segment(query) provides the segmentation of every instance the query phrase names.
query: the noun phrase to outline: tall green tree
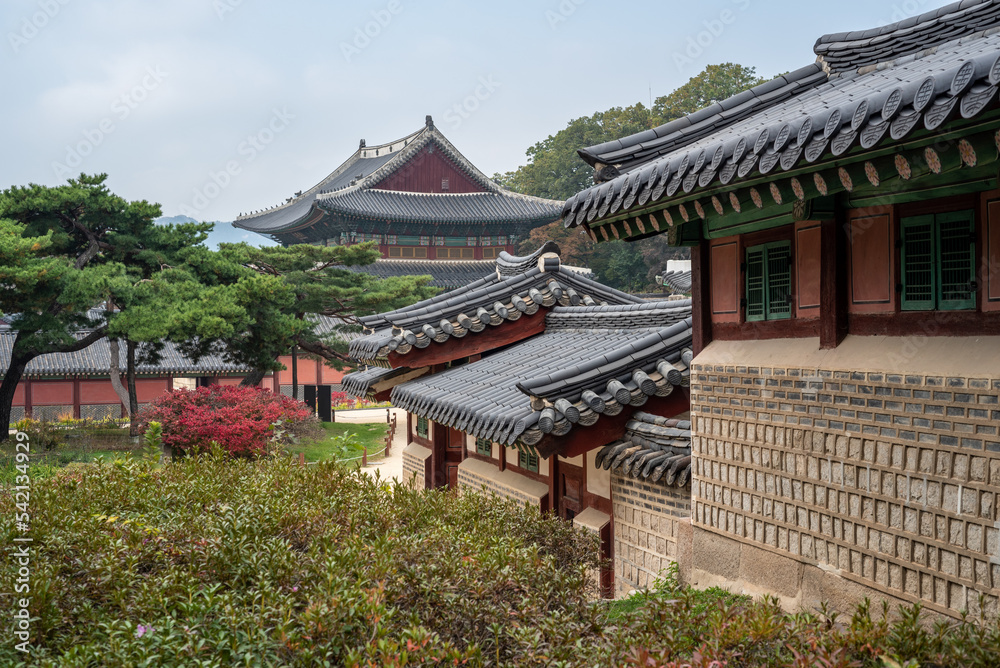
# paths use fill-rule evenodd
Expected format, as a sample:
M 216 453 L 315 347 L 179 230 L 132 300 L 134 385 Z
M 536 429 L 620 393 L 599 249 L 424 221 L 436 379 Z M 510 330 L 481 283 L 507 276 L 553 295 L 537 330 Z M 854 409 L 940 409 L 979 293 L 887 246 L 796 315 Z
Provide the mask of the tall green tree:
M 106 259 L 120 262 L 125 268 L 126 278 L 108 286 L 104 304 L 108 330 L 111 365 L 109 370 L 111 382 L 131 417 L 131 433 L 136 436 L 138 423 L 134 418 L 139 408 L 136 387 L 136 368 L 139 363 L 155 364 L 159 361 L 164 339 L 169 337 L 169 327 L 173 320 L 178 303 L 158 288 L 163 272 L 175 272 L 174 267 L 183 262 L 182 255 L 187 248 L 203 243 L 213 224 L 191 223 L 156 225 L 152 219 L 136 219 L 116 231 L 113 245 L 102 253 Z M 126 386 L 121 386 L 119 366 L 120 341 L 124 343 L 126 366 Z M 213 302 L 210 307 L 214 312 L 223 305 Z M 181 276 L 191 278 L 189 274 L 181 272 Z M 138 310 L 142 315 L 135 317 Z
M 639 103 L 627 108 L 617 107 L 585 117 L 572 119 L 565 128 L 527 149 L 528 163 L 513 172 L 495 175 L 495 179 L 506 188 L 525 194 L 557 200 L 564 200 L 592 184 L 593 169 L 576 155 L 579 149 L 646 130 L 658 124 L 648 108 Z
M 757 75 L 755 68 L 733 63 L 723 63 L 710 66 L 673 92 L 656 98 L 651 110 L 640 103 L 629 107 L 619 107 L 571 120 L 565 128 L 527 149 L 528 163 L 511 172 L 493 176 L 497 182 L 514 191 L 535 196 L 564 200 L 593 185 L 593 169 L 576 154 L 578 150 L 654 128 L 690 114 L 766 81 Z M 613 286 L 625 289 L 627 284 L 635 284 L 632 278 L 622 282 L 626 276 L 633 277 L 640 261 L 645 264 L 646 288 L 653 288 L 653 279 L 667 259 L 687 256 L 667 246 L 665 236 L 655 237 L 638 245 L 624 245 L 613 251 L 599 251 L 602 245 L 567 236 L 559 221 L 533 231 L 521 250 L 529 253 L 539 240 L 550 238 L 573 248 L 576 262 L 590 267 Z M 619 268 L 608 273 L 609 262 Z M 625 261 L 628 254 L 635 256 Z
M 679 88 L 668 94 L 657 98 L 654 102 L 652 112 L 659 125 L 681 118 L 767 81 L 769 79 L 758 76 L 755 68 L 728 62 L 715 65 L 709 65 L 701 72 Z
M 0 193 L 1 245 L 0 254 L 11 259 L 0 267 L 0 310 L 13 316 L 12 327 L 17 332 L 12 345 L 10 362 L 0 385 L 0 424 L 8 424 L 14 393 L 29 362 L 40 355 L 81 350 L 100 340 L 107 334 L 107 323 L 91 311 L 102 303 L 111 285 L 124 286 L 129 279 L 125 261 L 131 257 L 125 237 L 142 233 L 144 220 L 150 223 L 159 213 L 159 207 L 144 201 L 129 202 L 110 193 L 104 184 L 106 175 L 82 176 L 58 187 L 32 185 L 10 188 Z M 0 429 L 0 441 L 8 438 L 7 429 Z
M 290 296 L 279 304 L 263 304 L 258 318 L 276 321 L 274 326 L 254 326 L 237 340 L 223 341 L 230 355 L 252 352 L 254 372 L 244 380 L 244 384 L 257 384 L 267 372 L 280 368 L 277 357 L 287 353 L 295 346 L 339 368 L 350 361 L 345 338 L 322 333 L 321 318 L 331 319 L 344 332 L 359 330 L 358 317 L 402 307 L 434 295 L 438 290 L 429 286 L 431 277 L 402 276 L 382 279 L 345 268 L 369 264 L 381 257 L 375 243 L 329 247 L 306 245 L 259 248 L 243 244 L 220 244 L 220 258 L 255 274 L 261 279 L 277 281 Z

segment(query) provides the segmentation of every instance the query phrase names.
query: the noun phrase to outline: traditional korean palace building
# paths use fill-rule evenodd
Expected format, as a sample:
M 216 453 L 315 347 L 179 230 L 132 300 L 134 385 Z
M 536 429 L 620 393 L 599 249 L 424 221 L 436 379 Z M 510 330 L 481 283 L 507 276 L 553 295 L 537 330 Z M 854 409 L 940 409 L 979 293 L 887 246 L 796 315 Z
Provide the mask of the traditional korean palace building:
M 401 139 L 378 146 L 367 146 L 363 139 L 358 150 L 344 163 L 315 186 L 270 209 L 240 216 L 233 225 L 259 233 L 286 245 L 305 243 L 339 245 L 376 241 L 385 260 L 376 264 L 373 271 L 438 275 L 444 269 L 430 261 L 470 261 L 495 259 L 501 251 L 514 252 L 518 243 L 530 229 L 556 221 L 560 216 L 562 202 L 520 195 L 500 187 L 465 158 L 436 127 L 429 115 L 423 128 Z M 476 277 L 490 270 L 480 267 Z
M 404 453 L 404 471 L 420 488 L 455 487 L 489 490 L 554 512 L 600 535 L 604 553 L 614 564 L 601 575 L 605 593 L 626 591 L 648 584 L 677 557 L 676 522 L 689 515 L 690 434 L 688 388 L 691 335 L 691 300 L 647 302 L 607 287 L 563 266 L 552 243 L 523 259 L 500 253 L 494 271 L 469 285 L 400 310 L 363 319 L 367 334 L 351 343 L 351 355 L 370 369 L 344 377 L 344 390 L 367 398 L 388 399 L 408 412 L 408 445 Z
M 126 415 L 125 407 L 114 390 L 110 380 L 111 355 L 108 339 L 103 339 L 82 350 L 70 353 L 55 353 L 39 356 L 29 363 L 15 393 L 11 414 L 12 423 L 26 417 L 46 421 L 55 421 L 63 417 L 97 419 L 118 418 Z M 159 364 L 137 364 L 136 390 L 140 405 L 145 405 L 166 392 L 176 388 L 213 384 L 238 385 L 250 370 L 230 363 L 217 356 L 204 357 L 196 363 L 183 356 L 172 344 L 166 344 Z M 8 369 L 10 361 L 10 354 L 16 333 L 9 330 L 0 330 L 0 368 Z M 125 346 L 121 345 L 119 366 L 124 384 Z M 269 376 L 262 381 L 264 386 L 272 388 L 273 378 Z
M 998 178 L 1000 135 L 1000 3 L 967 0 L 882 28 L 823 36 L 815 44 L 816 62 L 664 126 L 580 151 L 596 171 L 598 184 L 565 202 L 563 223 L 584 228 L 596 239 L 637 239 L 660 233 L 692 249 L 693 320 L 691 541 L 681 571 L 698 585 L 719 584 L 778 595 L 790 607 L 814 608 L 822 600 L 848 605 L 863 596 L 915 604 L 949 615 L 980 610 L 980 595 L 995 616 L 1000 587 L 1000 200 Z
M 110 381 L 111 352 L 109 342 L 105 337 L 82 350 L 70 353 L 53 353 L 39 356 L 29 363 L 15 393 L 10 420 L 14 422 L 26 417 L 53 422 L 64 417 L 98 419 L 125 417 L 127 412 Z M 145 405 L 170 390 L 213 385 L 240 385 L 252 369 L 226 361 L 222 355 L 206 355 L 196 362 L 184 356 L 172 342 L 165 342 L 158 362 L 137 364 L 136 390 L 140 405 Z M 298 398 L 310 404 L 322 419 L 330 421 L 331 393 L 339 390 L 343 373 L 326 365 L 321 359 L 300 354 L 295 362 L 298 384 Z M 286 355 L 278 359 L 286 368 L 262 378 L 260 386 L 276 393 L 292 396 L 293 357 Z M 0 369 L 7 370 L 16 333 L 6 322 L 0 320 Z M 321 318 L 316 330 L 320 336 L 334 336 L 349 340 L 353 335 L 346 332 L 332 318 Z M 125 347 L 123 343 L 120 347 L 118 367 L 124 383 Z M 101 315 L 95 311 L 93 317 L 97 318 Z

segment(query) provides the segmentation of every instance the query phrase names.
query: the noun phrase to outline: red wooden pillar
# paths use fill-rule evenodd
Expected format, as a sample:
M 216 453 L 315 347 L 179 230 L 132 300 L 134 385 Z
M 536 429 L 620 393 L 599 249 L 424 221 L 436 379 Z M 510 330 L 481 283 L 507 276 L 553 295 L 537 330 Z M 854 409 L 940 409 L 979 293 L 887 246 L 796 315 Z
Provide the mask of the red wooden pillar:
M 440 488 L 448 486 L 447 454 L 449 437 L 448 428 L 443 425 L 435 423 L 431 423 L 431 432 L 429 435 L 431 439 L 432 461 L 433 488 Z
M 81 399 L 80 392 L 81 390 L 79 377 L 73 377 L 73 415 L 74 419 L 81 419 Z
M 709 263 L 710 251 L 706 241 L 702 241 L 698 245 L 691 248 L 692 276 L 692 325 L 693 351 L 696 356 L 711 342 L 712 338 L 710 280 L 710 270 Z
M 836 215 L 821 221 L 821 252 L 820 275 L 821 279 L 820 310 L 820 349 L 835 349 L 846 335 L 848 330 L 847 299 L 847 247 L 849 230 L 844 208 L 837 207 Z
M 559 513 L 559 503 L 557 498 L 559 486 L 558 487 L 559 465 L 559 458 L 558 454 L 554 454 L 550 457 L 549 470 L 549 482 L 548 505 L 548 510 L 552 512 Z
M 24 401 L 25 403 L 24 407 L 25 417 L 33 417 L 32 388 L 31 379 L 25 378 L 22 382 L 24 383 Z

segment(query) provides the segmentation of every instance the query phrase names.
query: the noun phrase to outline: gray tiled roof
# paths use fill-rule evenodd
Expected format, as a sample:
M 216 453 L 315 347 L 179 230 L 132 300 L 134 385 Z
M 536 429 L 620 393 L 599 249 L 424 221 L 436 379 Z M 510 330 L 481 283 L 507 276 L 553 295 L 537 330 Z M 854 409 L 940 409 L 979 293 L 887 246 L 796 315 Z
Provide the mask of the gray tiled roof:
M 609 470 L 621 471 L 624 475 L 653 482 L 663 480 L 665 484 L 683 487 L 690 481 L 691 463 L 691 422 L 684 420 L 668 419 L 643 412 L 636 412 L 626 426 L 626 432 L 623 439 L 607 445 L 597 453 L 595 462 L 596 466 Z
M 910 27 L 900 25 L 884 34 L 859 37 L 873 31 L 820 39 L 818 49 L 839 64 L 829 77 L 816 63 L 662 127 L 580 151 L 586 161 L 620 165 L 625 173 L 574 195 L 563 206 L 563 221 L 567 227 L 600 221 L 661 200 L 665 203 L 704 190 L 726 186 L 780 170 L 789 170 L 827 158 L 836 159 L 859 147 L 862 153 L 884 144 L 900 142 L 918 129 L 936 130 L 953 117 L 974 118 L 995 103 L 1000 82 L 1000 13 L 995 2 L 965 1 L 921 17 Z M 907 35 L 920 29 L 931 48 L 915 51 Z M 861 44 L 868 39 L 888 45 L 870 53 Z
M 973 33 L 1000 22 L 1000 4 L 991 0 L 963 0 L 889 25 L 867 30 L 829 34 L 821 37 L 816 42 L 814 50 L 833 72 L 849 71 L 880 62 L 884 62 L 929 49 L 952 40 L 959 35 Z
M 530 446 L 538 443 L 545 434 L 565 435 L 575 424 L 592 425 L 603 415 L 617 415 L 627 406 L 642 406 L 650 396 L 667 396 L 676 385 L 685 384 L 691 339 L 690 300 L 584 307 L 555 307 L 546 317 L 546 332 L 489 355 L 481 360 L 402 384 L 392 390 L 392 401 L 397 407 L 476 436 L 507 444 L 518 442 Z M 534 410 L 532 396 L 537 406 L 547 406 Z
M 105 337 L 82 350 L 69 353 L 55 353 L 39 356 L 29 362 L 25 372 L 26 377 L 78 375 L 108 376 L 111 362 L 109 342 Z M 181 354 L 172 343 L 165 343 L 160 363 L 155 365 L 137 365 L 137 373 L 144 375 L 182 374 L 199 375 L 230 374 L 235 375 L 249 373 L 247 367 L 226 362 L 219 354 L 204 357 L 196 364 Z M 16 332 L 4 331 L 0 333 L 0 369 L 7 369 Z M 126 365 L 125 346 L 121 344 L 119 369 L 124 370 Z
M 519 223 L 542 224 L 559 219 L 562 202 L 538 199 L 504 191 L 472 193 L 414 193 L 375 189 L 353 188 L 347 191 L 318 197 L 317 203 L 320 208 L 340 216 L 354 218 L 374 218 L 384 222 L 447 224 L 451 223 Z
M 374 385 L 379 382 L 411 371 L 405 368 L 397 369 L 388 369 L 375 367 L 345 375 L 341 382 L 341 389 L 349 394 L 361 398 L 371 399 L 374 393 Z
M 415 348 L 420 349 L 499 326 L 556 305 L 635 304 L 641 300 L 608 287 L 561 265 L 558 256 L 551 250 L 557 246 L 547 244 L 542 251 L 527 258 L 516 258 L 502 253 L 494 272 L 465 286 L 399 310 L 360 319 L 370 333 L 352 342 L 350 352 L 353 358 L 363 363 L 384 366 L 390 352 L 405 355 Z
M 340 167 L 317 185 L 286 203 L 264 211 L 238 216 L 234 226 L 266 234 L 289 231 L 326 212 L 351 219 L 373 219 L 383 223 L 395 222 L 450 223 L 524 223 L 541 224 L 559 219 L 562 202 L 516 194 L 501 187 L 479 170 L 460 153 L 429 120 L 425 127 L 403 139 L 377 147 L 362 147 Z M 485 192 L 477 193 L 414 193 L 384 190 L 374 187 L 394 172 L 403 168 L 431 143 Z
M 674 151 L 716 133 L 719 129 L 754 115 L 761 110 L 795 97 L 826 81 L 826 75 L 818 64 L 811 64 L 793 72 L 776 78 L 680 119 L 675 120 L 651 130 L 583 149 L 579 153 L 584 160 L 593 165 L 598 162 L 619 166 L 623 171 Z M 716 160 L 714 152 L 707 159 Z
M 375 174 L 380 174 L 385 166 L 403 155 L 401 151 L 389 151 L 391 147 L 401 144 L 408 146 L 420 135 L 426 131 L 425 127 L 417 132 L 384 146 L 376 147 L 362 147 L 344 163 L 316 185 L 286 203 L 264 211 L 240 215 L 234 223 L 236 227 L 262 232 L 277 230 L 292 226 L 305 218 L 310 212 L 318 197 L 322 194 L 340 191 L 357 183 L 358 179 L 367 180 Z
M 686 294 L 691 292 L 692 286 L 692 271 L 671 271 L 657 277 L 657 283 L 666 287 L 677 293 L 681 293 Z

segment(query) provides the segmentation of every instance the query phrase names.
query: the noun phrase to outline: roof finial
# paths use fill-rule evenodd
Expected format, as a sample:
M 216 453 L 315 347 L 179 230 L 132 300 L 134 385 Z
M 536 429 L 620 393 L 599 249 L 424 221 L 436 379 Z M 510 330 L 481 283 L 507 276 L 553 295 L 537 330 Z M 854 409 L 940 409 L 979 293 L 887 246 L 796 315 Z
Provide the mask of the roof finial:
M 431 115 L 427 115 L 425 121 L 425 122 L 427 128 L 434 129 L 434 123 Z

